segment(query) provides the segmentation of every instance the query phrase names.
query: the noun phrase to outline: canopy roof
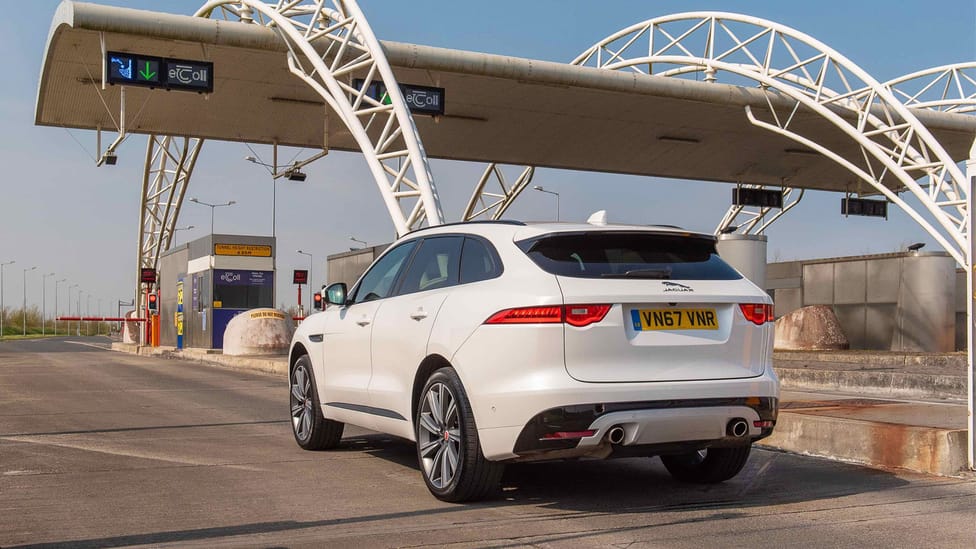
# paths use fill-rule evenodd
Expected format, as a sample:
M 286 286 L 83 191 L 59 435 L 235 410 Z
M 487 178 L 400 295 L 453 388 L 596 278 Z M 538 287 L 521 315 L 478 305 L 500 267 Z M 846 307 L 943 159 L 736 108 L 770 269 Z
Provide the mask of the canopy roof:
M 768 112 L 767 100 L 788 110 L 793 103 L 761 89 L 613 71 L 542 61 L 384 41 L 383 47 L 400 83 L 445 87 L 445 116 L 414 116 L 429 157 L 704 180 L 772 184 L 833 191 L 862 190 L 853 175 L 830 160 L 805 150 L 792 141 L 750 124 L 743 110 L 749 104 L 756 112 Z M 126 88 L 126 131 L 343 150 L 360 150 L 340 120 L 308 86 L 288 71 L 284 44 L 274 31 L 259 25 L 66 1 L 60 5 L 52 23 L 39 84 L 35 121 L 39 125 L 114 130 L 119 116 L 120 88 L 112 85 L 101 91 L 102 37 L 107 50 L 214 62 L 214 92 L 210 95 L 132 87 Z M 915 113 L 956 160 L 966 159 L 976 133 L 976 117 L 923 110 Z M 859 158 L 862 153 L 855 143 L 823 118 L 801 109 L 794 118 L 793 126 L 846 158 Z

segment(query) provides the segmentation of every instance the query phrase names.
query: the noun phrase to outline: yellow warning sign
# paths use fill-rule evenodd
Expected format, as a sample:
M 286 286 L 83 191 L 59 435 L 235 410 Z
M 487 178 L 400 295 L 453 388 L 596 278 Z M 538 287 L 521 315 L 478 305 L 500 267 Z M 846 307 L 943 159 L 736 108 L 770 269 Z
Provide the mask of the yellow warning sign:
M 272 318 L 282 320 L 286 319 L 285 315 L 277 311 L 256 311 L 250 313 L 250 318 L 253 319 L 268 318 Z
M 231 256 L 266 257 L 271 257 L 273 248 L 269 245 L 228 244 L 214 244 L 214 255 Z

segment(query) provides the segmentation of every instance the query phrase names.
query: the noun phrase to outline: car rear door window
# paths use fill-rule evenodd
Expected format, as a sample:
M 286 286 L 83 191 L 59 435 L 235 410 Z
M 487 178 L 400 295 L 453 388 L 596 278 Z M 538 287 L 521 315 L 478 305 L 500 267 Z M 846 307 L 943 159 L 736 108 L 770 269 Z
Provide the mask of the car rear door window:
M 576 278 L 626 278 L 704 280 L 739 280 L 743 276 L 722 260 L 716 253 L 714 240 L 703 236 L 651 233 L 605 231 L 599 232 L 551 234 L 518 242 L 518 246 L 540 267 L 548 273 Z
M 398 294 L 406 294 L 458 285 L 461 252 L 463 237 L 455 236 L 447 237 L 434 237 L 424 239 L 404 275 Z
M 460 275 L 460 283 L 463 284 L 495 278 L 501 274 L 501 265 L 496 253 L 490 249 L 490 245 L 480 239 L 468 237 L 464 239 L 461 256 Z

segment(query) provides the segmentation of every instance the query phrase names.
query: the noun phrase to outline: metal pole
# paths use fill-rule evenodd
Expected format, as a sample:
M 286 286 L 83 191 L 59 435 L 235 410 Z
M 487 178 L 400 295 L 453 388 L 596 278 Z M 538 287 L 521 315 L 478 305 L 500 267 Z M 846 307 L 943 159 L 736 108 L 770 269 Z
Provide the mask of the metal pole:
M 67 303 L 68 316 L 71 317 L 71 304 L 70 293 L 72 289 L 78 287 L 78 283 L 73 285 L 69 286 L 68 290 Z M 69 319 L 66 334 L 66 335 L 70 335 L 71 323 Z M 80 293 L 80 288 L 79 291 Z
M 53 272 L 48 274 L 42 275 L 42 335 L 46 335 L 46 278 L 55 275 Z
M 966 222 L 968 244 L 967 271 L 967 344 L 968 366 L 968 465 L 971 470 L 976 470 L 976 398 L 974 398 L 974 384 L 976 380 L 974 373 L 974 345 L 976 341 L 976 285 L 976 236 L 973 229 L 973 209 L 976 204 L 976 162 L 976 141 L 974 141 L 970 153 L 970 157 L 966 164 L 969 187 L 967 199 Z
M 55 336 L 59 335 L 58 334 L 58 303 L 59 283 L 68 281 L 66 279 L 56 280 L 55 287 L 55 314 L 54 318 L 55 326 Z
M 557 210 L 556 221 L 558 222 L 560 219 L 560 194 L 554 191 L 548 190 L 539 185 L 534 185 L 533 189 L 544 193 L 551 194 L 556 196 L 556 202 Z
M 299 250 L 297 250 L 297 253 L 309 256 L 309 266 L 307 283 L 308 287 L 309 301 L 310 301 L 308 310 L 312 310 L 312 305 L 311 301 L 312 295 L 311 288 L 313 277 L 312 278 L 313 270 L 313 254 Z M 302 307 L 301 299 L 299 299 L 299 306 Z M 300 289 L 299 291 L 299 297 L 301 294 Z
M 3 301 L 4 290 L 3 289 L 3 268 L 8 265 L 15 263 L 12 259 L 11 261 L 5 262 L 0 263 L 0 339 L 2 339 L 4 335 L 3 326 L 3 322 L 5 314 L 5 309 Z
M 26 275 L 28 271 L 33 271 L 38 267 L 34 266 L 28 269 L 27 268 L 23 269 L 23 307 L 22 311 L 23 329 L 23 333 L 22 335 L 26 336 L 26 332 L 27 300 L 27 296 Z

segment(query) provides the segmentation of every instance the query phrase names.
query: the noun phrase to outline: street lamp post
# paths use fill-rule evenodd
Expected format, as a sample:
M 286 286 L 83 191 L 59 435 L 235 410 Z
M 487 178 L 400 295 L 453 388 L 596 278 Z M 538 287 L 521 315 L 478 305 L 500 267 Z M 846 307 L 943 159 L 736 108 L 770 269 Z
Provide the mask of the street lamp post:
M 7 262 L 0 262 L 0 339 L 2 339 L 4 335 L 3 328 L 3 322 L 5 314 L 5 308 L 3 302 L 3 297 L 4 293 L 3 288 L 3 268 L 8 265 L 16 263 L 12 260 Z
M 73 288 L 79 287 L 79 284 L 74 284 L 68 287 L 68 291 L 67 302 L 68 316 L 71 317 L 71 304 L 70 293 Z M 70 335 L 70 321 L 69 319 L 66 335 Z M 79 288 L 79 295 L 81 290 Z
M 215 208 L 219 207 L 230 206 L 236 204 L 236 202 L 232 200 L 227 202 L 228 203 L 213 204 L 198 200 L 197 198 L 193 197 L 189 201 L 202 205 L 207 206 L 211 208 L 211 237 L 214 233 L 214 212 Z
M 91 317 L 91 304 L 92 294 L 89 292 L 87 296 L 86 303 L 86 312 L 84 316 Z M 90 336 L 90 319 L 86 323 L 86 336 Z
M 55 316 L 54 320 L 55 324 L 55 335 L 59 334 L 58 333 L 58 301 L 59 285 L 61 282 L 65 282 L 68 280 L 65 278 L 60 280 L 56 280 L 55 285 Z
M 80 337 L 80 326 L 81 322 L 80 318 L 82 317 L 81 304 L 81 295 L 83 291 L 80 287 L 76 296 L 76 313 L 79 319 L 76 329 L 76 335 Z
M 367 242 L 356 238 L 354 236 L 350 236 L 349 238 L 352 242 L 353 241 L 362 245 L 362 249 L 367 247 Z M 355 250 L 354 248 L 351 250 Z
M 556 196 L 556 211 L 557 209 L 556 221 L 560 221 L 560 211 L 559 200 L 560 196 L 558 192 L 548 190 L 539 185 L 534 185 L 533 189 L 544 193 L 551 194 Z
M 42 335 L 46 335 L 46 278 L 56 275 L 54 272 L 42 275 Z
M 308 286 L 308 297 L 310 304 L 309 310 L 311 310 L 311 286 L 313 278 L 312 274 L 313 272 L 313 254 L 300 250 L 296 250 L 298 254 L 307 255 L 309 258 Z
M 265 167 L 269 172 L 272 177 L 272 237 L 276 238 L 276 184 L 277 180 L 276 175 L 278 170 L 277 165 L 277 144 L 273 150 L 273 164 L 268 164 L 259 160 L 259 159 L 254 156 L 245 156 L 243 160 Z
M 27 293 L 26 276 L 27 272 L 31 271 L 36 270 L 37 266 L 32 267 L 23 269 L 23 307 L 22 311 L 23 327 L 23 331 L 22 335 L 26 336 L 26 327 L 27 305 Z

